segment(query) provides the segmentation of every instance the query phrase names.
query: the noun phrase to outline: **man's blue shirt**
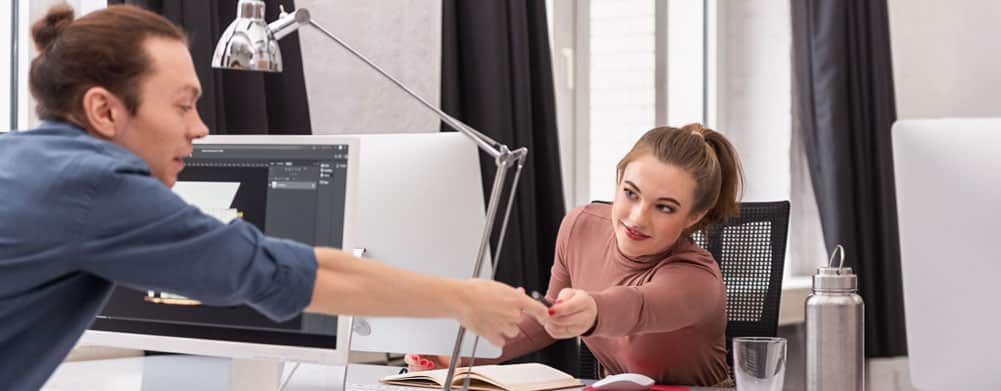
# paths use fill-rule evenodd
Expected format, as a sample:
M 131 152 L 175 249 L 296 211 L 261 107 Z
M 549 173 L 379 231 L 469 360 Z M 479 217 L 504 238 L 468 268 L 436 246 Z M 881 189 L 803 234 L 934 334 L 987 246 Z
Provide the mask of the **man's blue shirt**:
M 210 305 L 247 305 L 278 322 L 298 315 L 310 302 L 317 266 L 313 248 L 300 243 L 267 237 L 250 224 L 239 220 L 225 225 L 184 202 L 153 176 L 144 161 L 126 149 L 98 139 L 69 124 L 48 121 L 36 130 L 0 135 L 0 389 L 40 389 L 98 313 L 116 283 L 142 290 L 165 290 L 193 298 Z

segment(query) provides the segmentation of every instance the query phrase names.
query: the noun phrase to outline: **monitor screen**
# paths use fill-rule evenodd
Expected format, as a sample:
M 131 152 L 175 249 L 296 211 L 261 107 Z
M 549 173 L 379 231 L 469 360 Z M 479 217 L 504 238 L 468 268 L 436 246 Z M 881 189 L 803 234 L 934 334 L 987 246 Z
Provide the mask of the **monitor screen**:
M 185 200 L 224 222 L 242 218 L 270 236 L 290 239 L 312 245 L 342 248 L 344 238 L 348 163 L 349 145 L 345 144 L 195 144 L 192 156 L 187 159 L 174 190 Z M 336 348 L 337 317 L 307 313 L 282 323 L 272 321 L 248 307 L 209 307 L 195 300 L 168 292 L 139 291 L 118 285 L 90 329 L 94 330 L 226 341 L 322 348 Z
M 357 212 L 353 233 L 354 247 L 367 249 L 367 256 L 393 266 L 440 277 L 464 279 L 473 275 L 481 241 L 486 224 L 484 196 L 478 146 L 463 134 L 455 132 L 435 132 L 431 133 L 357 135 L 362 151 L 358 159 Z M 424 319 L 393 317 L 354 317 L 356 331 L 351 337 L 351 351 L 408 353 L 413 352 L 434 355 L 451 355 L 460 324 L 452 319 Z M 501 348 L 480 339 L 476 349 L 477 357 L 497 358 L 502 352 Z M 472 356 L 475 335 L 467 331 L 462 347 L 462 356 Z M 489 245 L 480 277 L 489 279 L 493 276 Z M 406 189 L 406 197 L 399 197 L 400 189 Z
M 1001 171 L 998 167 L 1001 156 L 1001 118 L 900 119 L 892 127 L 893 161 L 900 249 L 900 264 L 910 381 L 914 390 L 967 389 L 1001 389 L 1001 372 L 997 369 L 1001 358 L 1001 340 L 993 337 L 1001 320 L 997 297 L 997 277 L 1001 272 L 997 245 L 1001 212 L 998 201 L 1001 190 Z M 871 262 L 885 262 L 882 258 Z

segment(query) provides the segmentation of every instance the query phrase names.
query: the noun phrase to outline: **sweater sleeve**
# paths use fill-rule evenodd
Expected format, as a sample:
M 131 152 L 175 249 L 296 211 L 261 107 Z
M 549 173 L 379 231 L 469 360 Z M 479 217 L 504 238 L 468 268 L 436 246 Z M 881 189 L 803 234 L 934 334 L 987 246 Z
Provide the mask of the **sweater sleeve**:
M 580 214 L 574 211 L 563 218 L 557 236 L 554 261 L 551 270 L 551 275 L 545 299 L 551 303 L 554 302 L 560 291 L 572 285 L 569 274 L 566 259 L 566 250 L 576 218 Z M 520 330 L 519 335 L 507 341 L 501 357 L 498 361 L 506 361 L 541 349 L 553 344 L 556 340 L 549 335 L 538 321 L 532 317 L 525 315 L 518 326 Z
M 725 299 L 721 282 L 715 274 L 698 265 L 682 261 L 676 261 L 661 268 L 648 283 L 638 286 L 613 286 L 599 292 L 590 293 L 597 304 L 598 314 L 596 324 L 590 336 L 608 337 L 672 331 L 695 325 L 713 316 Z

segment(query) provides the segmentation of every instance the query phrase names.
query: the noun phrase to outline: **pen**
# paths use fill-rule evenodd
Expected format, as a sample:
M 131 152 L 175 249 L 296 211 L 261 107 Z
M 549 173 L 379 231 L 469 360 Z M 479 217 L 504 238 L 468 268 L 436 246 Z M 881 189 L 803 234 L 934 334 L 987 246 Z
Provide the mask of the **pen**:
M 532 291 L 531 293 L 531 297 L 546 306 L 547 308 L 552 306 L 552 305 L 545 297 L 545 296 L 536 291 Z

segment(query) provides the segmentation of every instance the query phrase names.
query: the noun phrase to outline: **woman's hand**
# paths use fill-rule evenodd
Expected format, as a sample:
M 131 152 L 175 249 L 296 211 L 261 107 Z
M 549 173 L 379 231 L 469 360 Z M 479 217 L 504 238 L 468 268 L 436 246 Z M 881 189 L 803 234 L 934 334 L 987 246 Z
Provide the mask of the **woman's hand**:
M 439 356 L 427 355 L 423 356 L 416 354 L 406 354 L 403 361 L 408 365 L 408 371 L 414 372 L 415 371 L 420 371 L 444 368 L 448 367 L 450 360 L 450 356 Z
M 564 339 L 579 336 L 592 328 L 597 318 L 597 306 L 595 301 L 587 292 L 570 288 L 565 288 L 560 291 L 554 304 L 549 309 L 550 316 L 542 325 L 550 336 L 557 339 Z

